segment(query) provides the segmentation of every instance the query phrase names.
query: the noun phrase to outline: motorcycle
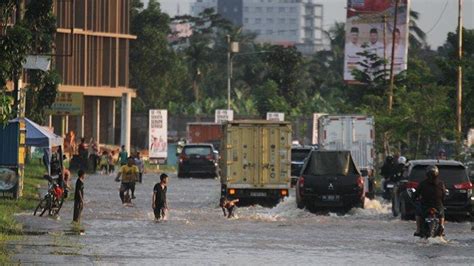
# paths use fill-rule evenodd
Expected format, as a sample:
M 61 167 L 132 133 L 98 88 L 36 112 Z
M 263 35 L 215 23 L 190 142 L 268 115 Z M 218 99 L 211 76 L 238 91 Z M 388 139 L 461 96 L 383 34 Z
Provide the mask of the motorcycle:
M 395 186 L 395 182 L 394 182 L 390 180 L 386 180 L 384 183 L 384 188 L 383 192 L 382 197 L 387 200 L 392 200 L 393 190 Z
M 444 227 L 441 225 L 440 220 L 441 217 L 439 211 L 435 208 L 430 208 L 422 213 L 422 223 L 420 229 L 420 238 L 426 238 L 424 239 L 431 238 L 440 237 L 444 235 Z M 410 198 L 415 205 L 415 199 L 413 198 L 413 194 L 416 190 L 413 188 L 409 188 L 411 189 L 407 189 L 408 194 Z M 445 193 L 450 193 L 447 189 Z

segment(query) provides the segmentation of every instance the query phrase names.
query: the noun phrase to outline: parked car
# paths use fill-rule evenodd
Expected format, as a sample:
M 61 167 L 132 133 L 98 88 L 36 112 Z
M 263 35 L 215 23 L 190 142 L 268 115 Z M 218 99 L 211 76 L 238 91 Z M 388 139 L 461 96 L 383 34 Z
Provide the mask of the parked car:
M 392 212 L 394 216 L 400 215 L 402 220 L 414 219 L 415 213 L 414 207 L 408 197 L 407 188 L 417 188 L 419 183 L 425 179 L 425 170 L 428 165 L 436 165 L 439 169 L 440 173 L 440 177 L 449 191 L 449 194 L 445 200 L 444 205 L 446 209 L 445 212 L 447 215 L 466 216 L 471 216 L 472 208 L 474 202 L 472 196 L 472 190 L 473 186 L 469 179 L 466 167 L 461 162 L 450 160 L 414 160 L 409 162 L 401 180 L 396 183 L 393 191 L 392 204 Z
M 178 177 L 184 178 L 187 177 L 207 177 L 214 178 L 217 176 L 218 168 L 218 154 L 215 150 L 212 144 L 203 143 L 201 144 L 188 144 L 184 146 L 181 153 L 179 157 L 178 168 Z
M 299 147 L 293 147 L 291 150 L 291 185 L 292 187 L 296 185 L 297 180 L 300 175 L 306 159 L 309 157 L 311 151 L 315 149 L 313 146 L 301 146 Z
M 364 186 L 364 179 L 355 164 L 350 151 L 324 151 L 314 150 L 310 155 L 303 167 L 301 177 L 298 179 L 296 187 L 296 199 L 298 208 L 316 209 L 322 207 L 338 207 L 348 209 L 355 207 L 363 208 L 365 199 Z

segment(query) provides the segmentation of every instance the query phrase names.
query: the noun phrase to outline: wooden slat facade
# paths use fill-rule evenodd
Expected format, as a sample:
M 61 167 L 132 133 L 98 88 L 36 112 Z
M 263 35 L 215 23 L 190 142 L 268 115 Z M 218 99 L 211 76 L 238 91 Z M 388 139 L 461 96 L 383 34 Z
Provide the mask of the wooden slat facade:
M 97 135 L 93 130 L 95 122 L 99 124 L 99 142 L 114 144 L 115 127 L 112 126 L 113 116 L 107 114 L 114 109 L 114 101 L 124 93 L 131 93 L 135 98 L 135 91 L 129 88 L 129 42 L 137 37 L 130 34 L 129 14 L 130 10 L 130 0 L 56 0 L 54 8 L 58 26 L 54 53 L 61 56 L 54 57 L 56 70 L 61 74 L 62 82 L 58 90 L 68 92 L 81 92 L 85 94 L 84 122 L 84 137 L 89 138 Z M 69 117 L 69 129 L 74 131 L 80 137 L 80 117 Z M 97 122 L 91 107 L 100 101 L 100 118 Z M 53 119 L 53 125 L 57 133 L 61 133 L 61 124 L 59 119 Z M 70 13 L 74 4 L 74 15 Z M 74 34 L 71 34 L 71 26 L 73 29 Z M 73 48 L 71 44 L 71 37 L 73 41 Z

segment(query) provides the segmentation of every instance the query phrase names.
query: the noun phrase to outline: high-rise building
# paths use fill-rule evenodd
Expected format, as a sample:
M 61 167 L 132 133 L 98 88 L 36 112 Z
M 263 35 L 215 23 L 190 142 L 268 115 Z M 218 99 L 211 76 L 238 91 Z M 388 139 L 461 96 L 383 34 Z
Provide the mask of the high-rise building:
M 243 26 L 244 30 L 253 32 L 257 34 L 257 41 L 263 43 L 269 43 L 283 45 L 294 45 L 305 54 L 309 54 L 313 53 L 322 47 L 323 43 L 322 29 L 323 21 L 323 6 L 314 0 L 199 0 L 191 4 L 191 13 L 195 16 L 207 8 L 213 8 L 221 15 L 236 25 Z

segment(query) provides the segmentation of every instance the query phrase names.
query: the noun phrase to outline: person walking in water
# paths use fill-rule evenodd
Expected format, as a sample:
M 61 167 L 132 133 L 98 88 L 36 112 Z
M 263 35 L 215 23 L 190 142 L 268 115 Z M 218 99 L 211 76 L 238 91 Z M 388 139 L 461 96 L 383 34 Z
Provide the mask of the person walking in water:
M 73 222 L 79 223 L 81 218 L 81 214 L 83 209 L 84 193 L 84 185 L 85 173 L 82 169 L 78 171 L 78 178 L 76 182 L 75 188 L 74 205 L 73 218 Z
M 168 181 L 168 175 L 164 173 L 160 175 L 160 182 L 155 185 L 153 191 L 152 204 L 152 208 L 154 212 L 155 220 L 156 221 L 164 220 L 167 214 L 168 208 L 167 200 L 166 197 Z
M 220 200 L 220 206 L 222 209 L 224 216 L 227 216 L 227 218 L 233 218 L 234 216 L 234 212 L 236 207 L 236 203 L 239 202 L 239 199 L 232 200 L 228 200 L 227 198 L 223 196 Z M 226 212 L 227 210 L 227 214 Z
M 125 197 L 125 192 L 129 190 L 131 191 L 131 198 L 135 200 L 135 194 L 134 196 L 135 188 L 135 183 L 138 179 L 138 175 L 139 171 L 137 167 L 134 164 L 134 158 L 129 156 L 127 164 L 121 167 L 119 172 L 118 173 L 116 179 L 114 180 L 118 182 L 120 181 L 120 177 L 122 177 L 122 180 L 119 195 L 123 204 L 126 204 Z

